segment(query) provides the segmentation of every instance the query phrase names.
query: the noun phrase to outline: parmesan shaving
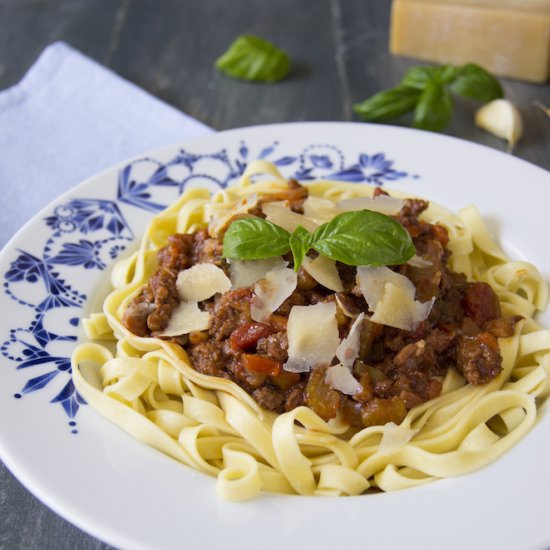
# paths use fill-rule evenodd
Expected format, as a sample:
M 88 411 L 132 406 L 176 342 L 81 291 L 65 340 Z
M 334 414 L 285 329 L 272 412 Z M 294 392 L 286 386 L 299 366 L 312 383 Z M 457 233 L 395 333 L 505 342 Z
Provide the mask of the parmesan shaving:
M 305 255 L 302 265 L 304 269 L 312 278 L 325 287 L 336 292 L 343 292 L 344 288 L 337 269 L 335 261 L 323 255 L 319 255 L 313 260 Z
M 289 264 L 280 257 L 257 260 L 230 260 L 230 278 L 233 289 L 251 286 L 259 280 L 264 278 L 268 272 L 276 269 L 285 267 Z
M 319 225 L 316 221 L 301 214 L 291 211 L 288 205 L 288 201 L 276 201 L 263 204 L 262 208 L 267 220 L 281 227 L 291 233 L 300 225 L 312 233 Z
M 339 335 L 336 317 L 336 306 L 332 301 L 308 306 L 293 306 L 290 312 L 287 326 L 288 348 L 288 359 L 283 368 L 290 372 L 307 372 L 317 365 L 330 365 L 340 343 Z
M 389 422 L 384 425 L 383 433 L 381 443 L 380 441 L 378 452 L 383 455 L 390 455 L 397 452 L 412 439 L 419 430 L 410 429 L 397 425 L 393 422 Z
M 341 212 L 336 206 L 336 203 L 330 200 L 310 195 L 305 200 L 303 204 L 304 215 L 317 221 L 324 223 L 329 221 Z
M 209 313 L 200 310 L 197 302 L 181 302 L 173 311 L 167 326 L 163 331 L 156 334 L 156 336 L 171 337 L 183 335 L 195 331 L 208 330 L 210 317 Z
M 251 316 L 254 321 L 266 321 L 273 312 L 277 310 L 296 288 L 297 284 L 297 273 L 291 269 L 286 267 L 282 267 L 270 271 L 266 273 L 265 277 L 256 282 L 254 289 L 254 297 L 251 306 Z
M 435 299 L 422 303 L 414 299 L 416 290 L 413 283 L 406 277 L 397 273 L 386 267 L 370 267 L 362 266 L 357 268 L 357 281 L 372 314 L 371 321 L 377 323 L 409 331 L 413 330 L 428 317 Z
M 408 278 L 393 271 L 387 267 L 375 267 L 361 266 L 357 268 L 357 282 L 371 311 L 375 310 L 383 295 L 386 283 L 392 283 L 396 286 L 401 288 L 408 293 L 414 298 L 415 290 L 414 284 Z
M 363 388 L 355 378 L 351 372 L 346 366 L 339 364 L 328 368 L 325 379 L 326 383 L 334 389 L 348 395 L 354 395 L 362 391 Z
M 218 293 L 226 292 L 231 289 L 231 282 L 222 269 L 211 263 L 201 263 L 184 270 L 179 273 L 176 281 L 176 287 L 181 301 L 201 301 L 206 300 Z
M 386 283 L 382 298 L 378 303 L 372 316 L 371 321 L 377 323 L 409 331 L 413 330 L 423 321 L 428 317 L 436 297 L 424 303 L 414 300 L 413 296 L 405 289 L 392 283 Z
M 365 314 L 361 313 L 356 319 L 351 328 L 346 338 L 342 340 L 336 351 L 336 356 L 345 367 L 351 369 L 359 354 L 360 344 L 360 339 L 362 324 Z
M 368 210 L 378 212 L 387 215 L 395 215 L 400 211 L 404 203 L 403 200 L 393 197 L 385 195 L 379 195 L 373 198 L 366 197 L 346 199 L 341 201 L 336 204 L 337 208 L 342 211 L 351 211 Z

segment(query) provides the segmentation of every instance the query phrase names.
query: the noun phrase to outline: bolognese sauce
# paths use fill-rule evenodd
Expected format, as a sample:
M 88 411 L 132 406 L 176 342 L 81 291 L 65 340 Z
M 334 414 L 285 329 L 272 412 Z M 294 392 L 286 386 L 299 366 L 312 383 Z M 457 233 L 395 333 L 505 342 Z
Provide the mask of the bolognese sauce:
M 341 415 L 353 426 L 361 427 L 402 421 L 410 409 L 441 394 L 443 380 L 449 368 L 456 369 L 469 384 L 486 384 L 498 376 L 502 369 L 498 338 L 513 335 L 518 317 L 503 317 L 498 298 L 489 285 L 483 282 L 468 282 L 463 274 L 453 272 L 449 267 L 448 233 L 443 226 L 425 222 L 418 217 L 428 208 L 428 202 L 417 199 L 406 199 L 399 213 L 393 217 L 407 230 L 413 241 L 417 256 L 423 259 L 422 266 L 407 264 L 391 266 L 392 270 L 408 278 L 415 286 L 417 299 L 424 302 L 435 299 L 428 317 L 410 331 L 375 323 L 368 319 L 370 311 L 356 279 L 356 268 L 337 262 L 337 268 L 343 287 L 342 292 L 335 292 L 323 286 L 302 267 L 298 270 L 296 289 L 266 321 L 255 321 L 251 315 L 251 305 L 254 298 L 254 285 L 219 293 L 201 303 L 201 307 L 210 314 L 208 329 L 179 336 L 161 336 L 180 300 L 176 286 L 177 277 L 181 271 L 201 263 L 214 264 L 228 274 L 230 265 L 223 257 L 222 235 L 211 236 L 206 229 L 187 234 L 173 234 L 158 254 L 158 269 L 124 312 L 123 323 L 136 336 L 165 338 L 184 348 L 189 355 L 192 367 L 202 374 L 230 379 L 246 391 L 262 408 L 281 413 L 305 404 L 325 420 Z M 293 306 L 306 306 L 329 302 L 336 304 L 336 317 L 340 339 L 347 337 L 357 315 L 367 313 L 359 328 L 359 353 L 352 366 L 352 373 L 362 389 L 351 396 L 330 386 L 326 374 L 330 364 L 317 365 L 308 372 L 289 372 L 283 368 L 288 358 L 287 322 Z M 293 212 L 301 213 L 308 189 L 290 179 L 287 192 L 271 196 L 269 200 L 285 200 Z M 261 204 L 269 199 L 262 198 L 250 215 L 262 216 Z M 292 255 L 284 258 L 292 266 Z M 374 195 L 385 194 L 380 188 Z

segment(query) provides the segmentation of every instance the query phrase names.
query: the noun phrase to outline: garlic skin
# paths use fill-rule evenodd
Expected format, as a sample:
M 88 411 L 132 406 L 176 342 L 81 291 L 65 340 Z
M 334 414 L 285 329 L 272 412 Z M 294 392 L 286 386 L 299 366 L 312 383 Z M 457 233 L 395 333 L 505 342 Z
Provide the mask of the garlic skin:
M 477 110 L 475 114 L 475 121 L 476 125 L 498 137 L 507 140 L 508 144 L 507 151 L 511 152 L 513 148 L 522 135 L 523 131 L 523 124 L 521 115 L 518 109 L 510 101 L 503 99 L 496 99 L 486 104 Z

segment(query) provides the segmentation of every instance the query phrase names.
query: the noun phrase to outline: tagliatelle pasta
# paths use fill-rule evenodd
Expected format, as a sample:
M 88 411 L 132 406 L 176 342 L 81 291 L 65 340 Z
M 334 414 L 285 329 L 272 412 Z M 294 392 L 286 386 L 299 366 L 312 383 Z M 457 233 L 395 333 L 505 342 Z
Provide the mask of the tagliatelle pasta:
M 522 315 L 514 336 L 499 339 L 502 367 L 499 377 L 482 386 L 467 385 L 457 371 L 448 370 L 441 395 L 410 410 L 401 425 L 389 424 L 353 430 L 339 417 L 326 421 L 304 405 L 281 415 L 262 409 L 247 392 L 230 380 L 203 375 L 192 368 L 186 352 L 179 345 L 157 338 L 137 337 L 121 323 L 125 309 L 156 268 L 156 255 L 171 234 L 191 232 L 206 226 L 214 213 L 222 226 L 225 213 L 242 201 L 280 192 L 287 184 L 273 165 L 260 161 L 250 165 L 239 184 L 211 195 L 206 189 L 188 189 L 177 202 L 151 220 L 137 252 L 113 266 L 112 290 L 103 303 L 103 312 L 94 314 L 83 322 L 91 338 L 112 343 L 83 343 L 75 349 L 72 359 L 73 379 L 78 390 L 93 408 L 140 440 L 196 470 L 216 477 L 219 497 L 231 500 L 251 499 L 261 491 L 307 495 L 358 495 L 373 487 L 388 491 L 420 485 L 434 479 L 460 475 L 489 464 L 520 440 L 536 422 L 537 404 L 550 392 L 550 330 L 542 329 L 532 317 L 548 305 L 548 288 L 535 267 L 528 263 L 511 261 L 493 241 L 475 208 L 469 207 L 455 215 L 432 203 L 422 218 L 445 226 L 450 234 L 451 268 L 467 275 L 467 279 L 488 282 L 498 296 L 505 315 Z M 372 196 L 373 186 L 317 180 L 307 185 L 310 196 L 330 201 Z M 405 197 L 403 193 L 392 192 L 393 197 Z M 255 175 L 265 178 L 253 184 Z

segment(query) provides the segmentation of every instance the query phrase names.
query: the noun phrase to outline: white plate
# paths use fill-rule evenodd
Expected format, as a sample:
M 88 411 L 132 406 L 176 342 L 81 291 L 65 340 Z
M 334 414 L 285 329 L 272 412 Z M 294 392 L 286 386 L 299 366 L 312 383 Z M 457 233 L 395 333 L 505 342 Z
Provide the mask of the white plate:
M 68 357 L 79 333 L 78 319 L 94 306 L 94 298 L 105 282 L 110 264 L 140 236 L 150 215 L 172 201 L 186 185 L 208 185 L 214 188 L 235 182 L 248 161 L 261 157 L 275 162 L 284 174 L 301 179 L 319 177 L 373 182 L 428 197 L 454 210 L 475 202 L 495 235 L 511 254 L 534 262 L 549 280 L 550 264 L 546 241 L 550 195 L 550 173 L 490 149 L 439 135 L 394 127 L 339 123 L 302 123 L 258 127 L 224 132 L 196 142 L 170 147 L 117 167 L 86 181 L 44 210 L 20 231 L 0 255 L 0 276 L 4 285 L 0 297 L 0 456 L 26 487 L 62 516 L 97 537 L 119 547 L 156 549 L 212 547 L 278 549 L 284 546 L 312 548 L 474 548 L 525 549 L 549 547 L 548 498 L 550 491 L 550 416 L 543 411 L 536 427 L 513 449 L 495 463 L 475 473 L 400 492 L 338 499 L 265 495 L 254 501 L 237 504 L 217 501 L 213 479 L 193 471 L 138 442 L 81 403 L 70 382 Z

